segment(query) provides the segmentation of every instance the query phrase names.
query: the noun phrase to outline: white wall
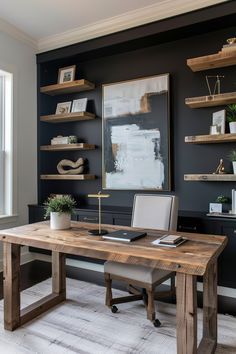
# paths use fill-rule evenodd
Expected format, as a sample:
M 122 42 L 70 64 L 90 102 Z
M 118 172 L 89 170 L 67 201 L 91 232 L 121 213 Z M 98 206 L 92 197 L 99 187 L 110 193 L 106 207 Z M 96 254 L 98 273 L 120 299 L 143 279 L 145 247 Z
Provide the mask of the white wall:
M 16 85 L 14 95 L 14 116 L 16 127 L 16 141 L 16 158 L 17 164 L 15 170 L 16 170 L 17 198 L 18 202 L 17 209 L 18 216 L 10 222 L 2 224 L 0 220 L 0 229 L 12 227 L 18 225 L 28 223 L 28 212 L 27 207 L 28 203 L 37 203 L 37 136 L 36 91 L 36 60 L 34 48 L 23 42 L 18 40 L 3 32 L 0 32 L 0 69 L 3 65 L 3 70 L 8 68 L 13 70 L 15 74 L 14 77 Z M 2 257 L 2 246 L 0 243 L 0 264 Z

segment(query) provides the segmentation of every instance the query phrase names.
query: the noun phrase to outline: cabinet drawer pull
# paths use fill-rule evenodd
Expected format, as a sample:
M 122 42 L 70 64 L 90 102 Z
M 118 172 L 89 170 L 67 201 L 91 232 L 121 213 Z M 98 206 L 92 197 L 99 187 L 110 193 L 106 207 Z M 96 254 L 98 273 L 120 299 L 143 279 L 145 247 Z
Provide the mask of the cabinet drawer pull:
M 93 218 L 85 217 L 83 217 L 83 220 L 90 221 L 96 221 L 99 219 L 97 217 Z
M 236 230 L 234 230 L 233 233 L 236 233 Z

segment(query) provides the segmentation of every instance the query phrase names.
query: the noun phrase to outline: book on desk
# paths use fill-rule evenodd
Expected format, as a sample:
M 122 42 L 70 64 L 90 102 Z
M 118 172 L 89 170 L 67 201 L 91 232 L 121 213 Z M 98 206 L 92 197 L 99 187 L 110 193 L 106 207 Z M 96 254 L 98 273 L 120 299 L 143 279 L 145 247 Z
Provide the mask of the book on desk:
M 106 239 L 118 241 L 131 242 L 139 239 L 145 236 L 146 234 L 146 232 L 138 231 L 122 230 L 118 230 L 104 235 L 101 237 L 104 239 Z

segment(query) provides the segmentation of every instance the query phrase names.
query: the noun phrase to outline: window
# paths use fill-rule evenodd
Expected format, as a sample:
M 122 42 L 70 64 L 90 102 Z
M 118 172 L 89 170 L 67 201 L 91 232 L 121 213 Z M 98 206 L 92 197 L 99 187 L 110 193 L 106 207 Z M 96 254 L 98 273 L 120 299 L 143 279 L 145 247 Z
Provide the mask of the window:
M 0 70 L 0 217 L 8 216 L 12 216 L 14 214 L 13 197 L 13 131 L 13 111 L 12 107 L 13 97 L 13 77 L 12 73 Z

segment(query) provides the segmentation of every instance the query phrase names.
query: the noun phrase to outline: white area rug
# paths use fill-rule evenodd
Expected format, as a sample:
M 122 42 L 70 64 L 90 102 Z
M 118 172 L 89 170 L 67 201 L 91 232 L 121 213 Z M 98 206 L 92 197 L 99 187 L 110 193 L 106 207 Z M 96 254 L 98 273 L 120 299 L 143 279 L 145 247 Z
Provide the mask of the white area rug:
M 141 302 L 136 302 L 118 305 L 120 312 L 114 314 L 104 305 L 105 289 L 99 286 L 67 278 L 67 301 L 59 305 L 13 332 L 5 331 L 3 327 L 3 301 L 0 302 L 0 354 L 9 354 L 28 353 L 57 354 L 65 353 L 98 354 L 138 353 L 147 354 L 176 354 L 175 306 L 157 302 L 158 317 L 162 323 L 162 327 L 156 329 L 146 318 L 145 309 Z M 217 354 L 229 354 L 236 353 L 236 318 L 219 314 L 219 336 Z M 27 290 L 22 293 L 22 306 L 28 305 L 51 292 L 51 280 L 49 279 Z M 199 309 L 199 333 L 201 336 L 201 325 L 202 313 Z M 113 291 L 116 296 L 121 295 L 122 291 Z

